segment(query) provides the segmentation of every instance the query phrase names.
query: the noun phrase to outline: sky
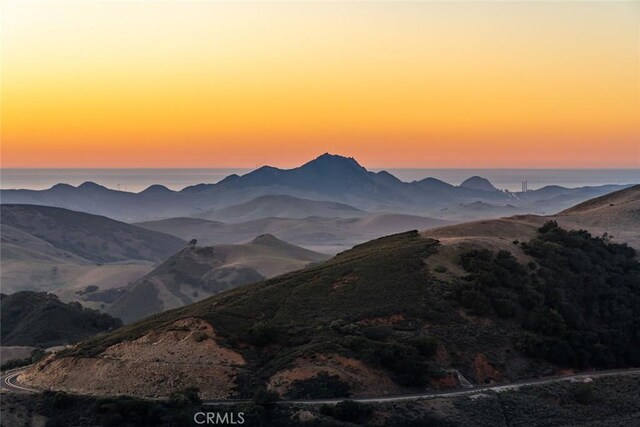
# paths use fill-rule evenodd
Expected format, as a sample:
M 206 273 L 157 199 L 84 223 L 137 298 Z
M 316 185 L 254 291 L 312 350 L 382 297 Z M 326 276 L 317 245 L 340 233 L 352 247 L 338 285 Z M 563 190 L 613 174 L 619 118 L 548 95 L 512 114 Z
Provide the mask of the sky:
M 290 168 L 327 151 L 354 157 L 367 167 L 640 168 L 640 2 L 606 2 L 557 1 L 535 2 L 465 2 L 325 1 L 288 2 L 104 1 L 46 2 L 8 1 L 1 4 L 1 162 L 2 168 L 253 167 L 258 163 Z

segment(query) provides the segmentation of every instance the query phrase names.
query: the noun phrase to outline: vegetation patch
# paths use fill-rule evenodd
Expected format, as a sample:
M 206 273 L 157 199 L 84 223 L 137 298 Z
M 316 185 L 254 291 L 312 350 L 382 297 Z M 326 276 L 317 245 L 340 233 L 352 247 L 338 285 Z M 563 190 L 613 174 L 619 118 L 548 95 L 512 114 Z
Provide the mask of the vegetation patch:
M 635 258 L 635 250 L 623 244 L 614 244 L 602 237 L 594 237 L 585 231 L 566 231 L 552 221 L 540 228 L 538 237 L 521 245 L 525 252 L 535 258 L 538 268 L 524 268 L 507 250 L 495 253 L 485 250 L 469 251 L 461 255 L 462 265 L 470 273 L 456 288 L 458 301 L 474 315 L 512 319 L 523 327 L 516 344 L 527 355 L 545 359 L 557 365 L 583 369 L 589 367 L 608 368 L 640 364 L 640 267 Z

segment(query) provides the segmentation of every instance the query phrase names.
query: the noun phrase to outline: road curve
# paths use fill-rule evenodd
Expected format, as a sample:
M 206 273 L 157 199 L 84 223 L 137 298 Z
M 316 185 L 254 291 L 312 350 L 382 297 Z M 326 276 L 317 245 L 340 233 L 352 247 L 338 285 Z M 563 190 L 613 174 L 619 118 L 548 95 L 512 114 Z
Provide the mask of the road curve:
M 17 377 L 25 370 L 30 366 L 27 366 L 2 373 L 0 377 L 0 387 L 5 391 L 16 393 L 36 393 L 40 391 L 17 384 Z
M 585 372 L 572 375 L 553 377 L 547 377 L 511 383 L 497 384 L 485 386 L 476 386 L 460 390 L 434 391 L 416 394 L 389 396 L 320 399 L 304 400 L 281 400 L 275 403 L 280 404 L 316 405 L 321 404 L 336 404 L 345 400 L 350 400 L 363 403 L 379 403 L 394 402 L 418 400 L 479 394 L 485 392 L 497 392 L 517 389 L 521 387 L 565 381 L 574 381 L 591 378 L 632 375 L 640 375 L 640 368 L 623 369 Z M 2 373 L 0 387 L 5 391 L 17 393 L 37 393 L 41 391 L 17 383 L 18 376 L 30 366 L 28 366 Z M 204 401 L 202 405 L 229 405 L 252 402 L 251 400 L 241 399 L 228 399 L 224 400 L 214 400 Z

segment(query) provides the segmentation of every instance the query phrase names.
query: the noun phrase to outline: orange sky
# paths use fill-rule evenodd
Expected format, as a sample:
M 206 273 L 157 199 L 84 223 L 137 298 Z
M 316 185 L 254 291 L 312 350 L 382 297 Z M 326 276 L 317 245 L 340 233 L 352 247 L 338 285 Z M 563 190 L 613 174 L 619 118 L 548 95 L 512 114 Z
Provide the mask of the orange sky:
M 371 167 L 640 167 L 640 2 L 299 2 L 141 2 L 6 2 L 2 4 L 2 167 L 252 167 L 259 163 L 286 167 L 296 165 L 326 151 L 352 156 Z

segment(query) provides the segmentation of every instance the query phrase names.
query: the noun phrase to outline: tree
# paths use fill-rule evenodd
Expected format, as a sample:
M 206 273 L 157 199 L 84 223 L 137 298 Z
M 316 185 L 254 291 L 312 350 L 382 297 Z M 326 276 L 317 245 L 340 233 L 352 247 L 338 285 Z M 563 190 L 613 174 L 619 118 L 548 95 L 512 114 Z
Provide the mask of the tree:
M 197 239 L 193 239 L 189 241 L 189 246 L 191 247 L 195 247 L 197 245 L 198 241 Z

